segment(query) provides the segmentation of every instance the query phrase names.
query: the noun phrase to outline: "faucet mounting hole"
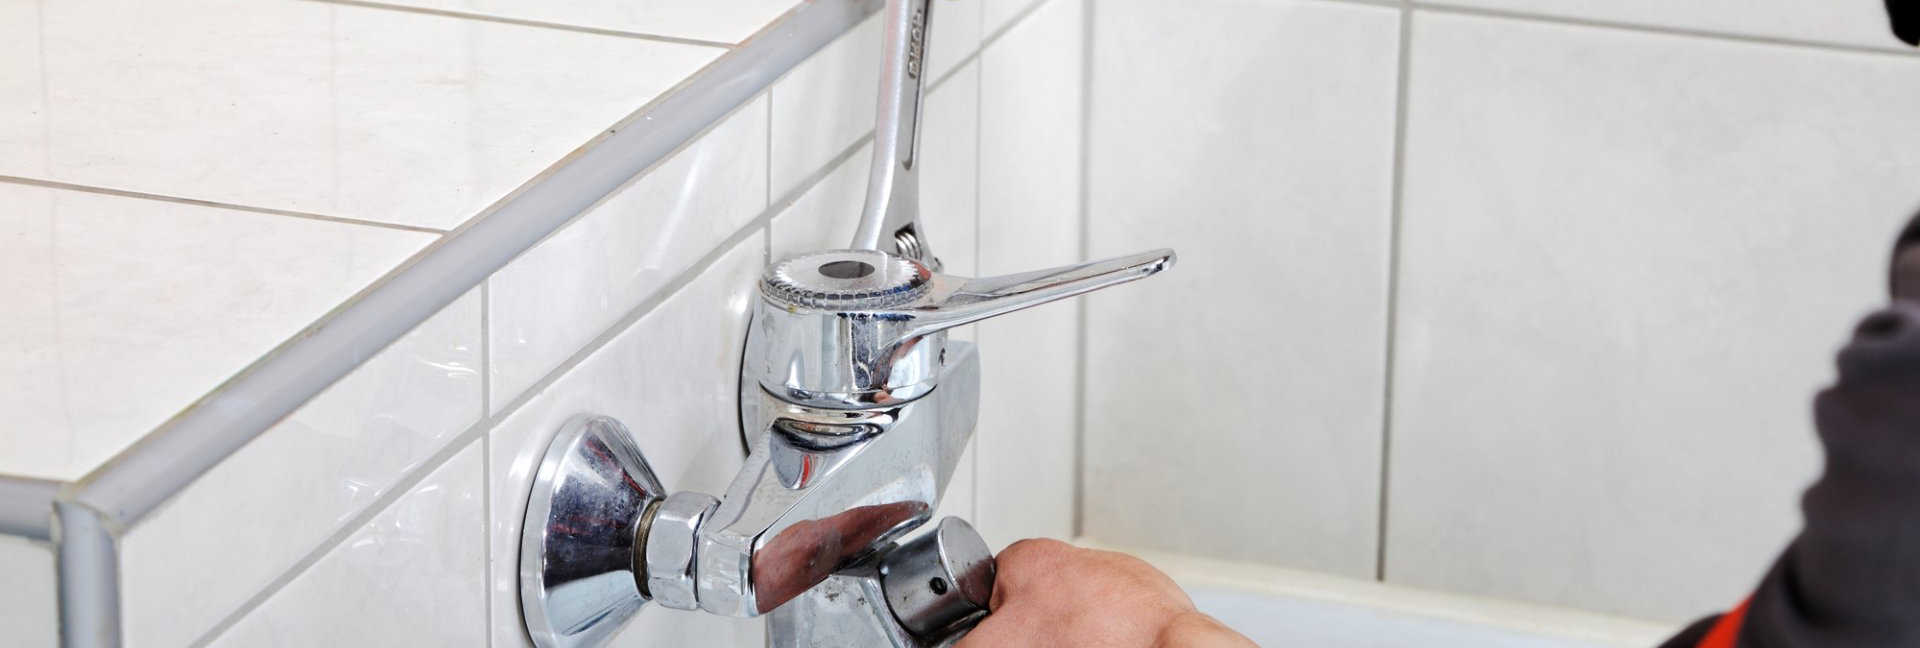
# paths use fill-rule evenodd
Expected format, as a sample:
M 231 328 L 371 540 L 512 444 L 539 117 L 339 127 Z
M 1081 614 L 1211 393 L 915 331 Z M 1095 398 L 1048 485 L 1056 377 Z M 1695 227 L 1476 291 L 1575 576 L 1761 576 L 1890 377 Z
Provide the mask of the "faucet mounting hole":
M 936 576 L 929 581 L 929 587 L 932 592 L 937 595 L 944 595 L 949 590 L 949 586 L 946 580 Z
M 843 260 L 826 263 L 819 266 L 819 272 L 824 276 L 836 279 L 855 279 L 865 277 L 874 273 L 876 269 L 874 265 L 861 261 Z

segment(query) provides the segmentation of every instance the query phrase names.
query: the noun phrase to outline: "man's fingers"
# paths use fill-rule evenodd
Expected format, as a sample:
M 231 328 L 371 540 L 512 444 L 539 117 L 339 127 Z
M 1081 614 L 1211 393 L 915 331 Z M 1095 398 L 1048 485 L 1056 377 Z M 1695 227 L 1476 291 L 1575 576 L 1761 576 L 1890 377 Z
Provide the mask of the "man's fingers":
M 1000 609 L 1009 598 L 1026 589 L 1030 578 L 1043 578 L 1057 573 L 1074 551 L 1079 550 L 1066 543 L 1050 539 L 1024 539 L 1016 542 L 1006 548 L 996 557 L 995 580 L 989 603 L 989 611 Z

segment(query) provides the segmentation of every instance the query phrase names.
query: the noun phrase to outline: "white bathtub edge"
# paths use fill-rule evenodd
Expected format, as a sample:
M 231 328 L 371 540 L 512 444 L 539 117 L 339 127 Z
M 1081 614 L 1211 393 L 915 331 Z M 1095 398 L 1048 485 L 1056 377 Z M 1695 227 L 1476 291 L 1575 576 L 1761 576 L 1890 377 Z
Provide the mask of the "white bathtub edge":
M 1532 634 L 1618 646 L 1640 648 L 1658 645 L 1680 629 L 1676 625 L 1522 602 L 1421 589 L 1399 585 L 1249 563 L 1227 561 L 1123 547 L 1088 539 L 1077 539 L 1078 546 L 1126 552 L 1144 560 L 1172 576 L 1184 587 L 1202 586 L 1265 596 L 1299 599 L 1388 611 L 1407 615 L 1510 630 Z

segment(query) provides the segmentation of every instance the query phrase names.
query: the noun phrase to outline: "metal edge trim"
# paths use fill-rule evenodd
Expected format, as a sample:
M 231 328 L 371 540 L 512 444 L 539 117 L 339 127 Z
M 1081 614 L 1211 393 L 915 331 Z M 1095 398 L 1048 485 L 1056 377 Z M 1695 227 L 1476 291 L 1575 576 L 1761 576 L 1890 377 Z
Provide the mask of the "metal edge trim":
M 50 540 L 52 536 L 54 506 L 61 484 L 57 482 L 28 478 L 0 476 L 0 535 L 15 535 L 37 540 Z
M 121 645 L 117 546 L 110 521 L 102 513 L 68 501 L 60 501 L 55 504 L 59 533 L 57 556 L 58 601 L 61 643 L 66 648 L 116 648 Z
M 199 476 L 357 367 L 361 362 L 399 338 L 629 180 L 665 158 L 737 107 L 771 86 L 776 79 L 880 9 L 884 0 L 808 0 L 717 60 L 635 120 L 482 217 L 443 238 L 435 248 L 350 305 L 157 430 L 75 487 L 70 500 L 105 515 L 121 529 L 144 517 Z

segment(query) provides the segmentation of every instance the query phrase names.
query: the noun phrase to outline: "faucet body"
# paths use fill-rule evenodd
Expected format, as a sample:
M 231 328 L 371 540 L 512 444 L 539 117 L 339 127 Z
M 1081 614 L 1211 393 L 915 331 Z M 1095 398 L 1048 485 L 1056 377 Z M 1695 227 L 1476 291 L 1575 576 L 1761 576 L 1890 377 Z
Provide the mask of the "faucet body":
M 850 248 L 780 259 L 759 281 L 740 382 L 740 421 L 749 442 L 749 456 L 723 496 L 665 491 L 618 421 L 579 418 L 557 436 L 537 474 L 523 530 L 521 565 L 522 607 L 530 635 L 541 648 L 597 648 L 648 600 L 670 608 L 739 617 L 769 616 L 769 642 L 780 648 L 867 646 L 919 648 L 950 645 L 986 614 L 994 580 L 991 550 L 968 524 L 952 517 L 912 540 L 901 538 L 929 522 L 975 428 L 979 407 L 979 360 L 973 345 L 947 339 L 951 328 L 1153 275 L 1174 263 L 1173 251 L 1162 250 L 1006 276 L 971 278 L 943 274 L 918 220 L 917 164 L 923 64 L 932 0 L 889 0 L 873 164 L 865 207 Z
M 900 539 L 930 520 L 974 430 L 979 408 L 979 360 L 973 345 L 947 339 L 950 328 L 1156 274 L 1175 262 L 1172 251 L 1162 250 L 988 279 L 944 275 L 917 261 L 878 250 L 849 249 L 808 254 L 782 260 L 760 282 L 741 377 L 741 421 L 749 438 L 750 455 L 721 498 L 687 491 L 667 495 L 619 423 L 596 419 L 561 433 L 541 465 L 529 505 L 522 542 L 522 606 L 537 646 L 596 647 L 611 635 L 607 619 L 623 618 L 647 600 L 671 608 L 742 617 L 771 614 L 771 639 L 776 646 L 938 646 L 955 640 L 986 612 L 992 588 L 992 554 L 969 525 L 950 517 L 933 532 L 902 543 Z
M 814 645 L 796 632 L 873 630 L 862 641 L 835 634 L 820 645 L 897 645 L 901 635 L 932 646 L 965 632 L 963 621 L 984 614 L 991 591 L 991 554 L 968 525 L 949 518 L 934 535 L 933 549 L 901 548 L 894 541 L 929 521 L 974 430 L 979 408 L 979 359 L 972 344 L 948 340 L 948 330 L 960 325 L 1155 274 L 1173 263 L 1172 252 L 1164 250 L 1021 274 L 978 279 L 944 275 L 915 260 L 876 250 L 848 249 L 807 254 L 784 260 L 769 270 L 761 282 L 743 366 L 741 419 L 750 440 L 750 456 L 722 498 L 677 493 L 667 498 L 644 529 L 647 594 L 664 606 L 742 617 L 780 613 L 771 626 L 776 645 Z M 939 558 L 911 568 L 892 558 L 927 550 Z M 869 587 L 890 596 L 837 596 Z M 851 605 L 890 612 L 837 609 Z
M 699 531 L 697 596 L 700 608 L 719 615 L 750 616 L 766 614 L 833 575 L 879 552 L 895 539 L 929 521 L 976 425 L 979 389 L 978 361 L 971 344 L 951 343 L 940 383 L 911 401 L 844 411 L 784 401 L 756 385 L 747 417 L 751 454 L 709 521 Z

